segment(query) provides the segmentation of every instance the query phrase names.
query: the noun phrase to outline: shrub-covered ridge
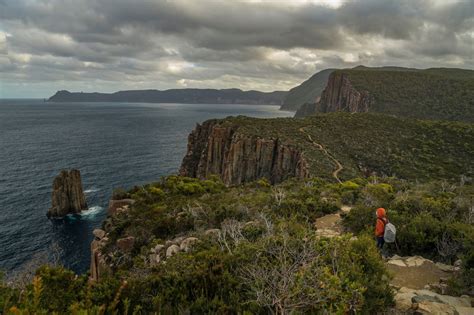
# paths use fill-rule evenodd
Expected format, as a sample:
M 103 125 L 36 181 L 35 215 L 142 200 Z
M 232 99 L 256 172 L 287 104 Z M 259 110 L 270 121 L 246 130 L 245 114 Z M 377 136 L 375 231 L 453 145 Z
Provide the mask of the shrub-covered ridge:
M 401 254 L 420 254 L 448 262 L 460 258 L 464 261 L 463 272 L 453 279 L 453 287 L 459 294 L 469 289 L 474 243 L 472 220 L 472 186 L 465 183 L 455 185 L 444 181 L 419 184 L 391 178 L 358 178 L 338 184 L 316 178 L 289 180 L 274 186 L 263 180 L 232 188 L 226 187 L 216 178 L 205 180 L 171 176 L 157 182 L 120 193 L 121 197 L 133 198 L 136 202 L 128 209 L 108 218 L 103 225 L 107 240 L 101 250 L 109 269 L 97 282 L 88 282 L 86 276 L 77 277 L 63 268 L 43 267 L 37 271 L 33 284 L 23 289 L 14 289 L 5 285 L 0 286 L 0 307 L 10 312 L 63 313 L 85 310 L 92 312 L 181 313 L 317 313 L 321 312 L 338 313 L 356 312 L 373 313 L 389 308 L 393 303 L 388 274 L 372 239 L 375 207 L 386 206 L 390 220 L 397 225 L 399 253 L 395 247 L 387 250 Z M 319 217 L 338 211 L 342 204 L 353 206 L 353 210 L 344 217 L 346 228 L 358 235 L 356 240 L 349 235 L 332 238 L 316 237 L 314 221 Z M 168 255 L 169 248 L 190 238 L 197 239 L 190 245 Z M 121 249 L 119 239 L 134 238 L 133 246 Z M 56 298 L 53 292 L 62 292 Z

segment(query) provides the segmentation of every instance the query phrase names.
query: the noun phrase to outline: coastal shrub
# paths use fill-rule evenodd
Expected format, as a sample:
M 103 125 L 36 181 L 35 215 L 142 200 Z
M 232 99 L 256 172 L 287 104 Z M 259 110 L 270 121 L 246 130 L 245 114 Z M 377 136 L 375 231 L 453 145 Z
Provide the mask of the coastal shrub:
M 233 271 L 238 264 L 239 256 L 229 254 L 210 244 L 204 244 L 202 249 L 192 254 L 184 253 L 174 256 L 167 260 L 167 264 L 158 266 L 154 273 L 142 279 L 138 278 L 130 279 L 126 294 L 134 303 L 141 304 L 145 313 L 159 312 L 168 314 L 173 313 L 238 313 L 244 306 L 243 293 L 241 285 Z
M 27 290 L 28 300 L 33 301 L 38 300 L 38 305 L 35 305 L 41 309 L 50 312 L 66 313 L 69 306 L 80 301 L 84 298 L 84 289 L 86 285 L 87 279 L 85 275 L 77 277 L 75 273 L 62 267 L 58 267 L 42 266 L 37 270 L 35 280 L 30 288 Z M 41 289 L 38 288 L 40 285 Z
M 0 304 L 17 307 L 18 312 L 44 314 L 54 312 L 90 312 L 121 313 L 139 310 L 143 313 L 219 313 L 265 314 L 284 310 L 288 313 L 353 313 L 372 314 L 385 311 L 392 302 L 392 293 L 388 285 L 390 278 L 375 246 L 373 231 L 376 220 L 375 211 L 378 206 L 386 207 L 389 219 L 397 226 L 397 241 L 400 255 L 420 255 L 451 263 L 462 256 L 463 271 L 453 279 L 450 290 L 465 294 L 472 287 L 473 265 L 470 253 L 474 252 L 474 229 L 469 220 L 469 197 L 473 187 L 438 183 L 425 184 L 409 183 L 392 178 L 355 179 L 338 184 L 320 179 L 290 180 L 268 187 L 259 187 L 256 182 L 227 189 L 217 178 L 205 180 L 175 176 L 169 176 L 156 183 L 129 190 L 136 202 L 129 210 L 108 218 L 104 226 L 109 240 L 101 251 L 113 272 L 92 285 L 84 276 L 77 277 L 70 271 L 48 267 L 38 271 L 35 285 L 30 285 L 20 301 L 18 292 L 0 283 Z M 325 214 L 337 212 L 345 201 L 353 201 L 352 211 L 342 215 L 345 228 L 358 236 L 357 240 L 351 240 L 350 236 L 330 239 L 316 239 L 314 231 L 314 221 Z M 196 237 L 200 240 L 189 252 L 181 252 L 152 267 L 149 260 L 150 248 L 181 236 Z M 133 251 L 122 252 L 116 245 L 117 238 L 135 237 Z M 205 233 L 210 229 L 220 229 L 214 233 Z M 282 299 L 268 299 L 272 294 Z M 37 305 L 25 301 L 35 301 L 36 291 Z M 289 284 L 284 291 L 281 283 Z
M 240 266 L 239 271 L 245 284 L 249 287 L 251 299 L 261 306 L 275 313 L 318 313 L 322 312 L 337 313 L 344 313 L 357 312 L 370 313 L 385 308 L 393 303 L 388 274 L 372 241 L 366 238 L 353 242 L 347 237 L 341 239 L 319 240 L 308 234 L 292 237 L 286 233 L 282 233 L 265 238 L 253 245 L 254 251 L 261 253 L 254 257 L 249 265 Z
M 369 206 L 386 207 L 394 197 L 393 191 L 393 187 L 389 184 L 383 183 L 377 184 L 368 184 L 362 191 L 362 198 L 364 199 L 364 203 Z
M 156 201 L 161 200 L 165 195 L 165 193 L 161 188 L 157 187 L 150 187 L 148 190 L 152 198 Z
M 4 277 L 4 273 L 0 271 L 0 311 L 9 309 L 10 306 L 14 305 L 15 302 L 18 301 L 19 297 L 19 290 L 9 287 L 5 282 Z
M 376 219 L 375 208 L 367 207 L 362 205 L 358 205 L 353 207 L 350 212 L 343 217 L 343 224 L 347 229 L 355 234 L 358 234 L 364 231 L 371 230 L 375 228 Z
M 257 187 L 262 188 L 267 188 L 271 187 L 271 184 L 267 178 L 262 178 L 256 181 L 256 183 Z
M 461 272 L 456 274 L 452 278 L 448 280 L 448 294 L 458 296 L 465 294 L 472 295 L 474 294 L 474 250 L 471 249 L 462 256 Z
M 117 200 L 125 199 L 130 197 L 129 193 L 123 188 L 115 188 L 112 193 L 112 199 Z

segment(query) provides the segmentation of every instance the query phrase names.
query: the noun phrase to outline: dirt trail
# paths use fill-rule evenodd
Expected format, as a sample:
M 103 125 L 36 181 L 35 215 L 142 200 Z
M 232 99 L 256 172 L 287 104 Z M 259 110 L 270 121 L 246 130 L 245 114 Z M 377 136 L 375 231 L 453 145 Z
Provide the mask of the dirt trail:
M 391 283 L 398 287 L 406 287 L 412 289 L 424 289 L 426 285 L 435 283 L 439 283 L 440 279 L 446 279 L 450 277 L 450 274 L 440 270 L 432 261 L 428 261 L 419 266 L 402 266 L 394 265 L 390 263 L 386 263 L 387 268 L 389 269 L 393 276 Z
M 332 172 L 332 176 L 340 183 L 342 183 L 343 182 L 339 179 L 338 175 L 343 169 L 343 167 L 341 163 L 331 154 L 330 154 L 324 146 L 314 141 L 311 136 L 304 130 L 304 127 L 302 127 L 298 130 L 302 133 L 307 136 L 308 140 L 314 145 L 316 146 L 336 165 L 336 169 Z

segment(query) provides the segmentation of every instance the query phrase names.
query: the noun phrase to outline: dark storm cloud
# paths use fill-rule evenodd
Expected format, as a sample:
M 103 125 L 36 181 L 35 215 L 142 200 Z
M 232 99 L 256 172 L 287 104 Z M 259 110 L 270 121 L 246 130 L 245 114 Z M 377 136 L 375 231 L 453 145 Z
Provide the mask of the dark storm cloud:
M 297 84 L 315 71 L 328 67 L 346 67 L 359 64 L 376 65 L 390 64 L 416 67 L 442 66 L 473 67 L 474 0 L 449 1 L 435 0 L 410 0 L 390 1 L 372 0 L 342 1 L 341 5 L 332 6 L 316 1 L 259 1 L 176 0 L 172 1 L 77 0 L 4 0 L 0 2 L 0 69 L 3 81 L 27 83 L 47 78 L 52 81 L 76 81 L 80 85 L 85 79 L 120 83 L 124 88 L 137 86 L 163 88 L 184 85 L 222 87 L 238 84 L 242 88 L 281 89 Z

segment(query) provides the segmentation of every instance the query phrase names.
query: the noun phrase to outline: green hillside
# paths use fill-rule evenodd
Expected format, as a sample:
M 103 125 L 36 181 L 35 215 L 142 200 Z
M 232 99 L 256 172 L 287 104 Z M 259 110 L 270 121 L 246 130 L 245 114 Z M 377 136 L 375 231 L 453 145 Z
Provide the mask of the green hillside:
M 321 94 L 326 85 L 329 75 L 336 69 L 325 69 L 315 74 L 298 86 L 291 89 L 286 96 L 281 107 L 281 110 L 286 110 L 295 111 L 302 105 L 306 103 L 314 103 Z
M 315 142 L 323 146 L 333 158 L 339 161 L 343 167 L 339 174 L 343 180 L 363 175 L 368 175 L 372 172 L 407 179 L 449 179 L 458 180 L 461 175 L 472 176 L 474 172 L 474 125 L 459 122 L 423 121 L 406 118 L 399 118 L 373 113 L 354 114 L 344 113 L 330 113 L 312 116 L 302 119 L 285 118 L 266 120 L 241 117 L 226 119 L 223 124 L 237 125 L 240 132 L 247 135 L 265 138 L 279 138 L 302 149 L 309 163 L 311 174 L 315 176 L 330 177 L 335 168 L 335 162 L 324 153 L 320 148 L 309 141 L 308 136 Z
M 348 75 L 350 81 L 355 88 L 360 91 L 368 91 L 374 100 L 368 111 L 380 112 L 400 116 L 424 119 L 441 119 L 466 121 L 470 122 L 474 121 L 474 71 L 470 70 L 445 68 L 435 68 L 423 70 L 398 68 L 377 68 L 357 67 L 353 69 L 337 70 Z

